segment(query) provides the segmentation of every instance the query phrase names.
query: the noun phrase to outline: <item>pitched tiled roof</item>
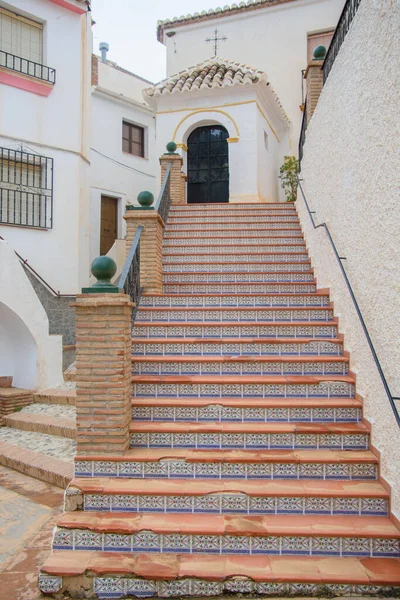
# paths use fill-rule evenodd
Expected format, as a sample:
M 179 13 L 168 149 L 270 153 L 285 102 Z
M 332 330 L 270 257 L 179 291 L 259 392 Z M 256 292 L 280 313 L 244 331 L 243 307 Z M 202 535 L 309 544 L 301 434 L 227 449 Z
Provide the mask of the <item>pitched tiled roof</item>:
M 157 24 L 157 37 L 158 41 L 163 42 L 163 35 L 164 29 L 168 29 L 200 21 L 213 19 L 239 13 L 281 4 L 296 1 L 294 0 L 247 0 L 247 2 L 242 1 L 231 5 L 225 5 L 223 8 L 219 7 L 205 11 L 205 10 L 191 14 L 184 15 L 170 19 L 163 20 L 159 20 Z
M 236 85 L 254 84 L 260 81 L 267 83 L 267 77 L 265 73 L 252 67 L 235 62 L 216 57 L 208 60 L 202 63 L 186 69 L 156 84 L 151 88 L 145 89 L 145 94 L 150 97 L 193 90 L 201 90 L 226 87 Z

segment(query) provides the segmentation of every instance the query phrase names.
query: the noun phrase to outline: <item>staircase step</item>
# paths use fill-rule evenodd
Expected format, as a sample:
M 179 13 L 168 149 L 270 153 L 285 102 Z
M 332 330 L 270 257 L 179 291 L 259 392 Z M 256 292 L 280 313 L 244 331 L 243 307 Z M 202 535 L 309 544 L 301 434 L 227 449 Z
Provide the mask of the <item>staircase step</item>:
M 372 516 L 387 516 L 389 495 L 379 482 L 329 481 L 301 480 L 303 481 L 277 480 L 240 480 L 170 480 L 166 482 L 155 479 L 132 479 L 100 478 L 77 478 L 70 483 L 69 492 L 76 491 L 81 493 L 77 503 L 86 511 L 107 512 L 136 512 L 173 513 L 257 515 L 280 514 L 320 514 L 335 515 L 346 514 Z M 73 500 L 70 510 L 76 503 L 77 499 L 74 492 Z
M 203 356 L 207 357 L 214 356 L 264 356 L 268 357 L 279 356 L 303 356 L 310 360 L 318 356 L 341 356 L 343 352 L 343 342 L 341 338 L 332 338 L 328 340 L 319 340 L 284 338 L 269 339 L 259 338 L 183 338 L 163 337 L 165 338 L 133 338 L 132 352 L 133 356 L 191 356 L 196 357 Z
M 247 292 L 239 295 L 233 294 L 209 294 L 205 295 L 185 294 L 178 295 L 174 294 L 153 295 L 149 294 L 143 295 L 140 302 L 140 308 L 145 307 L 186 307 L 190 308 L 203 307 L 219 308 L 236 307 L 242 308 L 249 307 L 269 307 L 278 308 L 287 307 L 291 308 L 304 307 L 329 307 L 330 303 L 329 294 L 323 290 L 318 290 L 312 293 L 290 294 L 276 294 L 268 296 L 264 295 L 251 294 Z
M 193 242 L 178 240 L 173 242 L 168 240 L 164 240 L 163 255 L 168 256 L 172 254 L 210 254 L 214 255 L 223 254 L 237 254 L 240 252 L 247 254 L 254 253 L 266 255 L 271 254 L 307 254 L 307 249 L 304 242 L 299 241 L 295 243 L 287 244 L 279 244 L 271 239 L 270 243 L 258 241 L 257 239 L 241 242 L 241 240 L 232 239 L 230 243 L 222 240 L 210 243 L 209 239 L 203 242 L 193 239 Z
M 378 459 L 369 451 L 352 450 L 351 452 L 346 451 L 321 449 L 317 450 L 203 450 L 159 448 L 145 449 L 135 448 L 122 455 L 76 456 L 75 461 L 75 477 L 111 477 L 130 478 L 195 479 L 276 480 L 286 479 L 291 480 L 313 479 L 320 480 L 376 480 L 378 475 Z
M 76 387 L 75 382 L 71 381 L 67 381 L 62 387 L 54 388 L 49 388 L 45 390 L 38 392 L 34 393 L 33 398 L 35 403 L 46 404 L 67 405 L 74 406 L 76 401 Z
M 140 448 L 161 448 L 234 449 L 308 449 L 367 450 L 369 446 L 369 437 L 368 430 L 364 424 L 360 423 L 259 423 L 228 423 L 206 422 L 197 423 L 185 422 L 173 422 L 167 423 L 138 421 L 131 424 L 131 447 Z
M 184 222 L 189 219 L 198 220 L 203 220 L 212 222 L 221 217 L 223 217 L 224 223 L 231 220 L 239 220 L 245 222 L 254 222 L 255 219 L 274 216 L 296 216 L 296 212 L 292 210 L 282 209 L 278 209 L 273 209 L 261 211 L 259 210 L 252 210 L 242 211 L 238 215 L 238 211 L 212 211 L 212 213 L 206 213 L 206 211 L 171 211 L 169 215 L 168 222 Z
M 226 321 L 271 322 L 320 322 L 333 321 L 334 317 L 332 307 L 304 307 L 290 308 L 268 307 L 253 307 L 250 309 L 246 307 L 192 307 L 188 310 L 184 310 L 180 307 L 149 307 L 140 305 L 136 317 L 135 323 L 137 324 L 143 321 L 160 322 L 158 321 L 179 322 L 222 322 Z
M 180 357 L 157 356 L 139 357 L 132 358 L 132 373 L 136 375 L 225 375 L 295 375 L 348 375 L 348 357 L 339 357 L 332 359 L 325 357 L 300 357 L 295 360 L 288 357 L 269 357 L 263 356 L 256 360 L 254 357 L 246 356 L 237 357 L 231 356 L 222 356 L 211 358 L 206 356 L 190 357 L 186 358 Z
M 39 587 L 44 593 L 56 589 L 73 595 L 84 576 L 98 599 L 130 597 L 191 597 L 229 595 L 233 593 L 278 596 L 282 597 L 299 595 L 316 596 L 354 595 L 359 596 L 379 593 L 394 597 L 400 592 L 400 559 L 394 558 L 318 557 L 310 556 L 264 556 L 184 554 L 169 554 L 165 555 L 97 552 L 89 551 L 62 551 L 56 550 L 48 557 L 39 574 Z
M 151 321 L 141 321 L 134 324 L 133 333 L 134 338 L 160 338 L 164 337 L 179 338 L 195 337 L 204 338 L 247 338 L 251 337 L 258 338 L 280 338 L 280 337 L 297 339 L 302 338 L 315 339 L 328 338 L 338 338 L 338 325 L 336 320 L 329 321 L 316 323 L 307 321 L 270 323 L 264 323 L 249 321 L 237 322 L 233 321 L 209 322 L 180 322 L 160 321 L 156 323 Z
M 295 212 L 295 205 L 292 203 L 281 202 L 269 203 L 230 203 L 197 203 L 194 205 L 189 204 L 179 205 L 172 205 L 170 209 L 171 214 L 183 212 L 188 213 L 199 212 L 203 214 L 218 212 L 228 213 L 232 211 L 235 212 L 259 211 L 282 210 L 286 210 Z
M 314 293 L 316 290 L 316 283 L 245 283 L 186 283 L 164 284 L 164 290 L 166 294 L 234 294 L 251 293 L 255 294 L 304 293 Z
M 236 263 L 213 263 L 207 262 L 194 264 L 182 263 L 167 263 L 163 265 L 163 273 L 178 273 L 183 274 L 206 273 L 303 273 L 312 272 L 310 262 L 294 263 L 283 262 L 279 263 L 258 263 L 252 264 L 248 262 Z
M 315 282 L 313 271 L 303 272 L 292 272 L 276 271 L 272 272 L 266 271 L 253 271 L 227 272 L 223 272 L 201 272 L 179 273 L 163 273 L 163 279 L 164 285 L 172 283 L 181 285 L 186 284 L 197 283 L 201 284 L 234 283 L 242 284 L 243 283 L 304 283 Z
M 275 222 L 283 223 L 292 222 L 298 222 L 298 217 L 295 213 L 275 212 L 271 214 L 229 215 L 224 215 L 222 218 L 215 215 L 209 216 L 197 216 L 193 215 L 183 216 L 176 216 L 172 214 L 168 219 L 167 227 L 176 226 L 183 228 L 186 224 L 195 225 L 199 227 L 205 224 L 215 224 L 222 228 L 227 225 L 232 224 L 239 228 L 241 223 L 246 227 L 256 225 L 261 229 L 263 225 Z
M 185 223 L 173 224 L 167 223 L 165 227 L 165 232 L 171 232 L 179 230 L 183 227 L 189 231 L 232 231 L 232 233 L 243 228 L 240 228 L 240 222 L 236 221 L 226 222 L 223 220 L 210 219 L 208 222 L 203 220 L 192 223 L 187 219 Z M 257 218 L 257 223 L 246 223 L 244 227 L 246 231 L 260 230 L 260 225 L 264 225 L 266 229 L 278 229 L 284 226 L 288 229 L 294 228 L 299 229 L 299 220 L 297 216 L 269 216 Z
M 238 407 L 238 400 L 234 398 L 223 398 L 212 404 L 208 398 L 183 399 L 157 398 L 132 398 L 133 408 L 132 415 L 133 421 L 178 422 L 188 421 L 193 422 L 287 422 L 293 423 L 298 422 L 360 422 L 362 418 L 362 401 L 353 398 L 345 399 L 339 399 L 335 398 L 329 401 L 324 401 L 323 408 L 319 399 L 285 399 L 279 398 L 271 399 L 242 399 Z
M 63 515 L 58 521 L 52 546 L 56 550 L 95 550 L 111 552 L 141 552 L 231 554 L 269 554 L 281 555 L 385 557 L 400 558 L 400 531 L 387 517 L 319 515 L 283 515 L 249 516 L 193 514 L 120 513 L 116 515 L 109 513 L 74 511 Z
M 51 416 L 52 415 L 29 413 L 21 412 L 16 414 L 10 415 L 4 418 L 3 422 L 4 426 L 20 430 L 47 434 L 64 438 L 75 439 L 76 437 L 76 423 L 74 419 L 70 419 Z
M 212 243 L 217 243 L 222 239 L 229 241 L 234 237 L 235 240 L 239 239 L 258 240 L 271 240 L 277 243 L 295 243 L 300 240 L 304 239 L 301 229 L 288 228 L 273 229 L 269 230 L 260 227 L 260 229 L 247 231 L 242 228 L 235 231 L 233 236 L 231 231 L 192 231 L 188 232 L 184 230 L 176 230 L 172 232 L 166 232 L 163 237 L 163 240 L 191 240 L 194 238 L 204 240 L 208 239 Z M 289 238 L 289 242 L 281 240 Z
M 192 252 L 191 248 L 187 248 L 187 252 L 183 252 L 183 248 L 178 248 L 179 252 L 169 251 L 165 251 L 163 255 L 163 264 L 188 264 L 192 265 L 197 264 L 213 264 L 217 263 L 226 264 L 247 263 L 254 264 L 258 263 L 279 265 L 287 263 L 294 264 L 302 263 L 306 264 L 310 264 L 309 256 L 306 252 L 286 253 L 272 253 L 266 252 L 264 253 L 255 251 L 244 254 L 239 251 L 235 251 L 235 246 L 230 248 L 223 248 L 214 253 L 204 253 L 204 249 L 200 252 Z

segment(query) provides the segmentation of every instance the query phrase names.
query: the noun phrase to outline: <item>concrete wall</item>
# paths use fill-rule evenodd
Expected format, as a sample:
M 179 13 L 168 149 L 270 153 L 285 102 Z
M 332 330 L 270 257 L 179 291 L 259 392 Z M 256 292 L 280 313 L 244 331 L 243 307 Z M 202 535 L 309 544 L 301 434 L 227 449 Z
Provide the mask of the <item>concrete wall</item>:
M 399 86 L 398 64 L 394 58 L 399 55 L 398 24 L 400 20 L 400 5 L 388 0 L 363 0 L 333 66 L 307 130 L 301 174 L 306 195 L 319 222 L 327 221 L 340 255 L 347 257 L 344 263 L 391 390 L 395 396 L 400 396 L 400 296 L 398 283 L 400 270 L 400 238 L 398 196 L 398 151 L 400 139 L 398 126 Z M 365 417 L 372 423 L 372 442 L 382 454 L 382 474 L 393 487 L 393 510 L 400 517 L 400 433 L 342 278 L 322 230 L 312 231 L 301 198 L 297 203 L 320 287 L 330 287 L 335 305 L 335 311 L 340 317 L 340 330 L 345 333 L 346 347 L 353 354 L 351 367 L 357 374 L 357 388 L 364 398 Z
M 6 242 L 0 240 L 0 258 L 2 281 L 0 288 L 0 375 L 11 375 L 14 379 L 12 384 L 16 387 L 45 389 L 62 383 L 62 337 L 57 335 L 49 335 L 49 323 L 46 313 L 14 252 Z
M 43 22 L 44 31 L 43 38 L 44 64 L 56 69 L 56 83 L 47 97 L 4 84 L 0 85 L 0 146 L 17 150 L 23 145 L 25 151 L 41 154 L 54 159 L 53 210 L 53 230 L 30 229 L 0 225 L 0 233 L 22 256 L 27 258 L 50 285 L 62 293 L 75 293 L 88 281 L 89 265 L 89 234 L 87 224 L 89 205 L 89 192 L 87 179 L 88 161 L 88 114 L 90 106 L 90 18 L 86 14 L 80 15 L 54 3 L 41 0 L 14 0 L 3 5 L 8 9 Z
M 293 124 L 291 139 L 291 153 L 297 152 L 297 142 L 301 124 L 302 114 L 299 108 L 301 101 L 301 70 L 307 67 L 307 33 L 335 27 L 344 4 L 344 0 L 296 0 L 296 1 L 213 19 L 209 19 L 178 27 L 171 26 L 168 30 L 177 32 L 173 37 L 167 37 L 164 33 L 164 42 L 167 48 L 167 75 L 171 75 L 213 56 L 213 46 L 204 40 L 218 28 L 219 36 L 226 36 L 228 40 L 219 43 L 218 56 L 253 66 L 266 72 L 289 117 Z
M 146 189 L 156 194 L 156 177 L 159 170 L 158 157 L 155 148 L 155 119 L 152 109 L 145 103 L 141 90 L 150 86 L 148 82 L 116 67 L 111 63 L 99 63 L 99 76 L 98 85 L 93 89 L 92 104 L 91 146 L 90 158 L 91 162 L 90 175 L 91 198 L 90 203 L 90 257 L 92 261 L 100 253 L 100 228 L 101 194 L 119 198 L 118 215 L 118 238 L 125 238 L 125 222 L 123 218 L 126 202 L 135 204 L 138 193 Z M 137 124 L 145 128 L 145 158 L 135 156 L 122 151 L 122 120 Z

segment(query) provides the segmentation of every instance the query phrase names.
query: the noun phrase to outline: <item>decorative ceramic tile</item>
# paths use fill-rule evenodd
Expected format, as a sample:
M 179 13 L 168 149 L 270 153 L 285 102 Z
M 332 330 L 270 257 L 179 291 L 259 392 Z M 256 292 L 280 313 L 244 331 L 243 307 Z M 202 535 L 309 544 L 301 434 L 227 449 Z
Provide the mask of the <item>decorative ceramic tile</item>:
M 58 592 L 62 589 L 62 577 L 56 576 L 51 576 L 40 572 L 38 580 L 38 585 L 41 592 L 45 594 L 50 594 Z

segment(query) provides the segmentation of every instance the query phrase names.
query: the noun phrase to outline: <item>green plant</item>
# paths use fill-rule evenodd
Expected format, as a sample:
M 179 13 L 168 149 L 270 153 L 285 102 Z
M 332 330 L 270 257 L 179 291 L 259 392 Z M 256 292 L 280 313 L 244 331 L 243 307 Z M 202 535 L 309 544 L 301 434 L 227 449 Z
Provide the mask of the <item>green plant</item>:
M 299 161 L 293 156 L 284 156 L 284 164 L 281 166 L 280 171 L 279 179 L 281 180 L 281 186 L 285 192 L 287 202 L 295 202 L 297 195 L 297 175 L 299 171 Z

